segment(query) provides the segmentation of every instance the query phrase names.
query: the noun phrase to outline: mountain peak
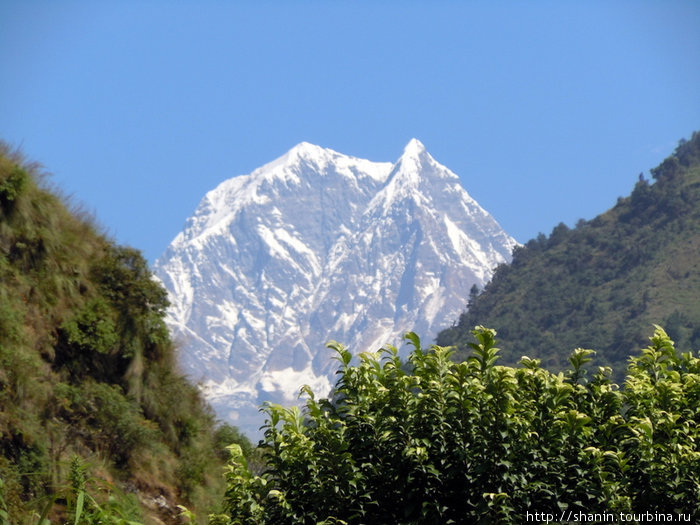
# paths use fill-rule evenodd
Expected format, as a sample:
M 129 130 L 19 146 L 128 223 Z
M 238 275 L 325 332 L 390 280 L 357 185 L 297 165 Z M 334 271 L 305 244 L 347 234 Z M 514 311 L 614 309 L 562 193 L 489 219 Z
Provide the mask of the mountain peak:
M 404 148 L 402 157 L 406 157 L 408 156 L 412 157 L 416 157 L 427 151 L 425 147 L 417 138 L 412 138 L 407 144 Z
M 397 163 L 397 165 L 404 171 L 418 172 L 422 170 L 422 167 L 426 166 L 435 162 L 431 155 L 427 151 L 424 145 L 417 138 L 412 138 L 405 147 L 402 154 Z
M 308 159 L 318 158 L 326 155 L 330 151 L 320 146 L 304 141 L 299 143 L 289 150 L 287 153 L 288 158 L 303 158 Z
M 414 185 L 419 183 L 420 179 L 420 173 L 424 171 L 422 168 L 431 162 L 432 158 L 425 148 L 420 140 L 414 138 L 409 141 L 395 165 L 394 171 L 404 183 L 411 181 Z
M 275 161 L 243 176 L 230 179 L 220 192 L 212 189 L 187 227 L 156 266 L 159 276 L 172 293 L 168 324 L 181 342 L 180 367 L 203 385 L 206 396 L 219 415 L 256 436 L 261 423 L 257 400 L 293 404 L 300 384 L 310 384 L 315 391 L 329 392 L 334 381 L 335 366 L 323 342 L 333 339 L 342 341 L 355 352 L 372 351 L 412 330 L 431 336 L 460 315 L 465 300 L 462 294 L 474 284 L 482 288 L 495 266 L 508 260 L 514 242 L 459 184 L 458 178 L 432 158 L 418 140 L 411 139 L 397 162 L 373 162 L 302 142 Z
M 250 175 L 256 177 L 262 175 L 266 177 L 281 177 L 286 180 L 290 175 L 287 171 L 289 167 L 295 166 L 304 161 L 308 163 L 319 165 L 325 165 L 330 159 L 339 155 L 337 152 L 304 141 L 297 144 L 281 156 L 253 171 Z
M 403 152 L 398 162 L 398 164 L 405 166 L 412 166 L 416 169 L 425 164 L 426 160 L 432 159 L 425 147 L 418 139 L 412 138 L 404 148 Z

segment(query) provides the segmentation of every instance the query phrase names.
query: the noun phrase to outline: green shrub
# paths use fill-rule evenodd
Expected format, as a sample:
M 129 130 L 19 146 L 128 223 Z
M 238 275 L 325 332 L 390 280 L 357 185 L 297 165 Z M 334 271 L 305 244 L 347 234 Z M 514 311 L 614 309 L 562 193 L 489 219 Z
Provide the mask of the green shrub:
M 75 433 L 87 437 L 93 448 L 111 458 L 119 467 L 125 467 L 137 450 L 149 447 L 151 443 L 158 439 L 158 430 L 154 423 L 144 418 L 138 405 L 126 397 L 119 386 L 90 381 L 86 381 L 80 385 L 58 384 L 55 389 L 56 404 L 61 407 L 59 415 L 63 420 L 76 426 Z
M 236 427 L 226 423 L 222 423 L 215 429 L 213 437 L 213 443 L 216 454 L 223 460 L 227 460 L 230 456 L 230 452 L 228 448 L 231 444 L 237 444 L 241 447 L 242 453 L 245 457 L 250 457 L 253 453 L 254 449 L 249 439 Z
M 9 173 L 4 173 L 0 174 L 0 208 L 6 215 L 12 212 L 15 202 L 18 198 L 25 190 L 28 185 L 29 178 L 26 172 L 20 167 L 16 165 L 10 168 Z
M 685 513 L 693 519 L 700 517 L 697 504 L 700 499 L 700 359 L 689 354 L 678 355 L 666 333 L 658 327 L 648 348 L 631 361 L 624 391 L 610 381 L 611 369 L 600 368 L 588 378 L 592 350 L 576 349 L 570 359 L 570 370 L 555 375 L 541 368 L 538 360 L 523 358 L 519 368 L 498 366 L 495 331 L 477 326 L 472 356 L 462 364 L 450 361 L 450 349 L 434 346 L 424 351 L 415 333 L 406 336 L 414 348 L 406 364 L 393 347 L 360 355 L 359 365 L 351 365 L 352 355 L 339 344 L 332 343 L 341 365 L 332 399 L 316 399 L 308 386 L 301 390 L 308 396 L 303 410 L 268 404 L 264 446 L 267 471 L 258 477 L 248 471 L 240 447 L 232 447 L 232 460 L 227 471 L 226 513 L 212 518 L 214 523 L 310 523 L 523 523 L 527 512 L 642 512 Z
M 64 322 L 60 328 L 64 335 L 67 344 L 74 346 L 81 352 L 96 352 L 102 354 L 108 354 L 113 352 L 119 341 L 112 312 L 104 300 L 100 298 L 89 302 L 70 319 Z

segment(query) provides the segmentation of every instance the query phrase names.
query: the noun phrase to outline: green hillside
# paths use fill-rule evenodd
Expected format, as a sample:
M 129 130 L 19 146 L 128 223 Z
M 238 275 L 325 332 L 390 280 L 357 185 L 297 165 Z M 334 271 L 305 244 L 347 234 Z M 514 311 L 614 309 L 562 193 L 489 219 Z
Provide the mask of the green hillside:
M 98 512 L 147 523 L 175 522 L 179 503 L 204 511 L 214 509 L 223 489 L 220 476 L 222 461 L 213 417 L 196 390 L 174 368 L 174 350 L 162 318 L 167 302 L 165 290 L 155 282 L 140 252 L 112 243 L 86 214 L 71 210 L 57 193 L 50 190 L 38 167 L 27 164 L 4 144 L 0 149 L 0 518 L 9 516 L 9 523 L 39 523 L 42 515 L 54 523 L 73 522 L 78 508 L 84 517 Z M 231 438 L 231 429 L 225 429 L 218 434 Z
M 512 263 L 499 267 L 483 292 L 471 291 L 468 308 L 456 325 L 439 333 L 438 345 L 456 345 L 458 360 L 465 358 L 473 326 L 482 325 L 497 328 L 502 346 L 508 350 L 502 354 L 504 364 L 514 364 L 524 355 L 542 359 L 543 365 L 554 370 L 566 367 L 566 357 L 574 347 L 596 348 L 596 364 L 612 366 L 618 379 L 624 371 L 628 357 L 642 347 L 653 323 L 662 324 L 680 347 L 700 348 L 700 133 L 696 132 L 689 141 L 682 140 L 674 154 L 651 172 L 654 180 L 650 183 L 641 176 L 629 197 L 619 199 L 613 208 L 590 221 L 580 220 L 573 230 L 560 223 L 548 237 L 541 235 L 515 250 Z

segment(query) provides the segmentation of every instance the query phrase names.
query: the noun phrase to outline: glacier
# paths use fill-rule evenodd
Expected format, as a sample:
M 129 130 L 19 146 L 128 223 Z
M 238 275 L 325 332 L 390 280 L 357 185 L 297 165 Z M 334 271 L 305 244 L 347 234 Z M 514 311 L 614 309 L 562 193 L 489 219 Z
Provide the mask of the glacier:
M 452 324 L 463 310 L 472 284 L 483 288 L 497 265 L 508 262 L 517 242 L 465 191 L 457 175 L 436 161 L 419 141 L 412 138 L 396 162 L 375 162 L 348 156 L 304 141 L 277 159 L 247 174 L 230 178 L 206 194 L 181 231 L 154 265 L 154 272 L 168 290 L 171 303 L 166 320 L 178 347 L 179 363 L 184 373 L 198 384 L 221 420 L 234 424 L 255 440 L 265 419 L 259 410 L 262 402 L 297 404 L 300 387 L 307 383 L 319 397 L 330 393 L 337 364 L 325 343 L 337 339 L 353 352 L 374 351 L 386 344 L 401 345 L 404 332 L 415 331 L 426 341 L 433 340 L 438 331 Z

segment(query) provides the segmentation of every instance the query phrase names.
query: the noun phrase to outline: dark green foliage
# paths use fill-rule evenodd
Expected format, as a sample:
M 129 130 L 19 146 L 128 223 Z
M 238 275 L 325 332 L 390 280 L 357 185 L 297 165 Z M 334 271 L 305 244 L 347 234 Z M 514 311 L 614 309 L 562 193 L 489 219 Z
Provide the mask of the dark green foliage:
M 101 354 L 109 354 L 117 345 L 119 341 L 114 321 L 111 317 L 112 313 L 103 299 L 96 299 L 89 302 L 70 319 L 63 323 L 60 328 L 64 335 L 67 345 L 71 346 L 81 353 L 97 352 Z
M 240 432 L 238 428 L 226 423 L 221 423 L 214 432 L 214 446 L 217 454 L 224 460 L 228 460 L 230 455 L 228 447 L 233 444 L 238 444 L 241 448 L 242 453 L 244 457 L 249 458 L 253 455 L 254 449 L 252 444 L 246 436 Z
M 26 172 L 19 166 L 15 165 L 12 169 L 5 173 L 3 178 L 0 181 L 0 208 L 4 214 L 9 215 L 12 211 L 14 204 L 17 199 L 26 188 L 28 184 L 28 177 Z
M 61 383 L 55 385 L 55 406 L 58 407 L 57 416 L 70 425 L 73 436 L 86 436 L 92 449 L 110 458 L 119 466 L 125 466 L 134 450 L 140 448 L 148 447 L 150 442 L 157 441 L 157 426 L 151 421 L 144 418 L 140 408 L 128 399 L 118 386 L 88 380 L 77 386 Z
M 267 470 L 260 476 L 251 475 L 239 446 L 232 446 L 223 514 L 212 517 L 212 524 L 424 524 L 525 523 L 527 512 L 547 512 L 560 516 L 562 512 L 644 512 L 683 513 L 692 523 L 700 517 L 697 503 L 700 499 L 700 359 L 689 354 L 678 355 L 666 333 L 658 327 L 648 348 L 631 361 L 623 391 L 610 380 L 610 370 L 600 367 L 589 377 L 592 350 L 578 349 L 570 356 L 568 371 L 555 375 L 541 368 L 538 360 L 523 357 L 519 368 L 499 366 L 494 330 L 478 327 L 473 332 L 472 353 L 464 363 L 453 362 L 449 349 L 435 346 L 424 350 L 415 334 L 406 334 L 414 349 L 408 358 L 409 371 L 391 346 L 376 354 L 361 354 L 358 366 L 350 365 L 352 355 L 339 344 L 332 344 L 340 363 L 339 378 L 332 399 L 317 399 L 307 386 L 301 390 L 308 396 L 303 410 L 267 405 L 268 421 L 263 445 Z
M 652 185 L 641 176 L 630 197 L 621 199 L 614 208 L 590 221 L 581 220 L 572 230 L 563 224 L 556 226 L 549 237 L 542 235 L 514 250 L 512 264 L 498 267 L 492 279 L 480 294 L 469 293 L 469 308 L 460 318 L 458 324 L 440 333 L 437 339 L 439 345 L 457 347 L 456 358 L 463 359 L 468 353 L 471 327 L 479 324 L 502 327 L 499 334 L 504 345 L 503 364 L 515 364 L 523 354 L 538 358 L 549 368 L 559 371 L 566 366 L 565 350 L 582 344 L 598 350 L 597 362 L 613 368 L 615 379 L 622 379 L 628 355 L 644 343 L 645 331 L 653 322 L 665 321 L 678 344 L 688 347 L 700 347 L 700 194 L 700 133 L 694 133 L 691 140 L 682 142 L 671 157 L 652 171 L 655 181 Z
M 160 344 L 168 343 L 168 333 L 162 318 L 168 305 L 167 293 L 163 287 L 154 280 L 145 260 L 137 250 L 111 245 L 103 258 L 97 260 L 93 268 L 92 273 L 104 296 L 110 299 L 119 315 L 118 320 L 122 331 L 132 338 L 127 347 L 122 350 L 123 355 L 129 356 L 137 352 L 137 347 L 142 346 L 147 353 L 156 354 Z

